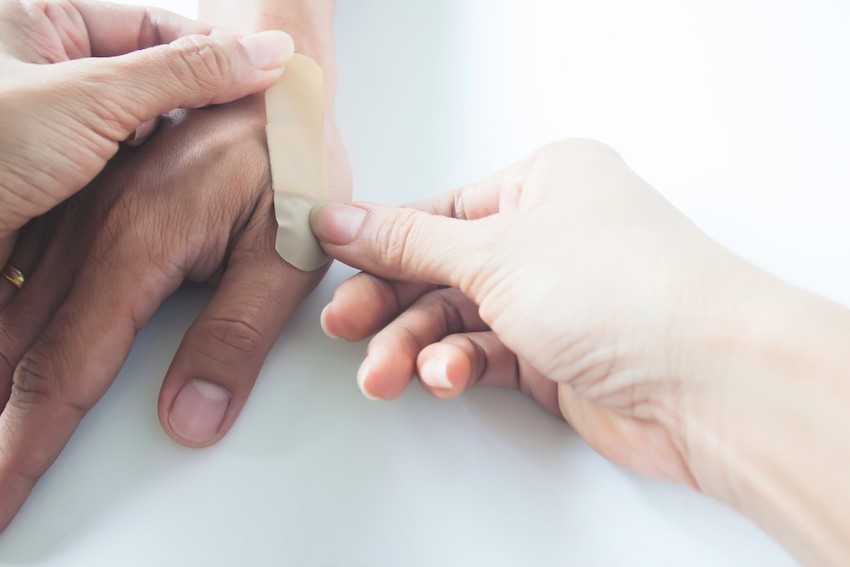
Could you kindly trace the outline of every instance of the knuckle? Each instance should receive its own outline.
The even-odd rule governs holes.
[[[60,397],[61,393],[60,384],[55,373],[46,369],[42,358],[35,351],[30,351],[22,359],[15,370],[13,376],[11,397],[9,403],[24,408],[45,404]]]
[[[231,61],[222,46],[206,36],[198,35],[189,35],[175,41],[170,45],[175,54],[173,71],[178,80],[197,89],[211,100],[219,86],[230,73],[231,69]]]
[[[231,351],[248,354],[254,353],[261,349],[264,342],[264,336],[257,328],[243,319],[235,318],[218,317],[208,320],[206,326],[208,335],[218,347],[223,347]]]
[[[459,335],[457,338],[459,348],[468,354],[471,367],[469,386],[474,386],[478,384],[487,372],[488,366],[488,359],[487,354],[483,346],[477,341],[465,335]]]
[[[0,320],[0,379],[5,382],[9,382],[14,373],[16,365],[12,362],[13,356],[11,353],[13,346],[17,341],[15,336],[4,322]]]
[[[456,296],[461,293],[454,289],[446,289],[432,292],[425,295],[422,299],[424,309],[435,316],[441,323],[443,327],[443,336],[447,336],[461,331],[465,328],[463,315],[456,304]]]
[[[76,368],[75,361],[76,357],[67,351],[68,343],[63,336],[50,328],[43,332],[40,342],[26,352],[18,363],[12,378],[11,395],[8,404],[21,411],[25,412],[38,408],[50,407],[72,416],[77,420],[81,419],[96,402],[102,393],[99,384],[82,375],[78,376],[68,368]]]
[[[421,230],[420,212],[410,210],[404,210],[388,221],[381,224],[375,234],[374,249],[378,250],[378,262],[390,269],[399,273],[404,273],[412,270],[416,263],[415,242]]]

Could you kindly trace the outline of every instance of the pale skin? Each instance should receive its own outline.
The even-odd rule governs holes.
[[[613,150],[596,142],[573,140],[545,147],[511,168],[488,179],[402,209],[368,204],[330,204],[314,209],[312,226],[329,255],[365,271],[342,284],[321,316],[328,335],[359,341],[374,333],[356,379],[366,397],[389,400],[399,395],[414,375],[435,396],[446,400],[477,384],[520,388],[551,412],[564,417],[601,455],[639,472],[685,484],[725,502],[754,520],[806,564],[839,565],[850,559],[850,493],[844,487],[850,467],[850,445],[846,441],[850,395],[850,311],[778,280],[740,259],[704,235],[631,170]]]
[[[53,463],[89,408],[96,404],[120,370],[137,334],[162,302],[185,281],[207,282],[217,287],[213,297],[188,330],[164,378],[157,409],[164,431],[180,444],[203,448],[224,437],[239,415],[271,347],[295,309],[317,284],[324,273],[302,273],[280,259],[274,249],[275,232],[262,95],[253,95],[230,104],[166,114],[154,135],[138,148],[120,151],[93,182],[57,208],[23,225],[8,259],[28,272],[22,290],[4,289],[0,310],[0,363],[0,399],[5,405],[0,420],[0,530],[9,523],[45,470]],[[289,30],[298,50],[317,60],[324,70],[326,129],[330,191],[338,200],[350,197],[350,168],[333,119],[335,80],[332,37],[333,1],[281,0],[242,3],[230,14],[232,1],[201,2],[205,31],[218,24],[238,33],[231,46],[240,48],[240,38],[256,30]],[[233,70],[225,86],[248,93],[242,67],[217,56],[199,61],[205,68]],[[112,152],[135,125],[130,123],[107,143]],[[280,64],[267,79],[253,90],[265,88],[283,72]],[[137,9],[145,25],[158,13]]]

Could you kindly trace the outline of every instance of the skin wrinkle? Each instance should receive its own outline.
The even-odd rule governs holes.
[[[416,257],[416,251],[411,252],[407,245],[410,236],[414,230],[412,219],[416,217],[414,211],[409,211],[406,215],[386,226],[379,226],[375,233],[375,239],[379,242],[388,242],[389,246],[383,251],[383,257],[378,260],[383,265],[394,266],[394,271],[403,272],[410,271],[405,269],[411,261],[411,253]],[[369,218],[368,212],[363,224],[364,226],[375,220]]]
[[[171,44],[171,48],[177,50],[182,56],[176,60],[168,59],[175,65],[175,76],[185,78],[184,83],[188,85],[192,85],[205,93],[205,100],[202,106],[206,106],[211,101],[221,82],[222,78],[232,76],[231,59],[217,44],[209,43],[205,36],[191,35],[180,38]],[[197,73],[198,63],[202,64],[202,73]]]
[[[89,31],[84,20],[74,4],[70,2],[64,3],[59,4],[51,3],[43,5],[44,14],[58,32],[62,34],[59,39],[64,48],[66,56],[70,59],[74,59],[91,56],[92,52],[89,40]],[[66,25],[62,20],[68,21]]]
[[[226,346],[245,353],[252,353],[258,351],[260,347],[265,341],[264,337],[261,331],[250,323],[248,318],[236,318],[222,317],[209,318],[205,321],[207,325],[209,334]],[[214,331],[209,331],[219,324],[222,324],[221,333],[217,335]]]
[[[139,33],[137,41],[139,49],[145,49],[163,43],[163,39],[159,32],[159,28],[154,20],[161,21],[160,15],[154,15],[151,9],[145,9],[143,15],[141,24],[139,28]]]
[[[442,336],[446,336],[465,330],[464,318],[455,303],[447,300],[444,294],[452,292],[432,292],[424,297],[430,298],[431,303],[430,307],[440,312],[438,318],[443,326]]]
[[[473,385],[479,381],[486,373],[488,369],[488,359],[481,345],[461,335],[472,347],[473,352],[475,356],[475,365],[476,371],[472,381]],[[511,373],[519,377],[518,368],[515,366],[511,371]],[[514,361],[516,360],[514,356]]]

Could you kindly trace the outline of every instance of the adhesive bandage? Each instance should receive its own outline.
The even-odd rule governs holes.
[[[278,229],[276,240],[276,250],[283,259],[300,270],[308,272],[316,270],[326,264],[329,260],[310,230],[309,215],[313,205],[327,199],[327,176],[324,140],[323,79],[321,67],[309,57],[296,53],[289,62],[281,79],[266,91],[267,136],[274,196],[274,206]]]

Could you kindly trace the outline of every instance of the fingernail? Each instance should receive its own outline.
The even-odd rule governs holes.
[[[294,52],[294,42],[290,35],[278,30],[269,30],[240,37],[239,41],[245,50],[253,66],[258,69],[267,70],[284,65],[292,56]]]
[[[332,306],[332,303],[330,303],[325,306],[321,312],[320,317],[320,324],[323,331],[327,336],[333,339],[337,339],[341,337],[332,333],[328,330],[326,322],[326,318],[329,311]]]
[[[125,144],[133,144],[137,139],[141,138],[141,136],[144,131],[144,123],[141,123],[125,140]]]
[[[179,436],[189,441],[200,443],[209,441],[216,436],[230,402],[230,393],[220,386],[204,380],[192,380],[184,385],[179,392],[172,406],[169,416],[169,424]]]
[[[420,371],[420,378],[429,386],[433,388],[444,389],[450,389],[454,386],[449,379],[447,373],[448,359],[441,357],[431,357],[425,361]]]
[[[125,145],[132,146],[140,145],[152,132],[158,124],[158,118],[145,120],[132,132],[128,138],[124,141]]]
[[[364,221],[367,211],[361,208],[337,203],[328,203],[320,206],[312,217],[312,229],[319,240],[326,243],[336,245],[346,245],[351,243],[357,235]]]
[[[376,402],[379,398],[369,393],[365,387],[365,381],[368,376],[370,369],[370,362],[368,356],[363,362],[360,367],[357,374],[357,384],[362,394],[368,399]]]

